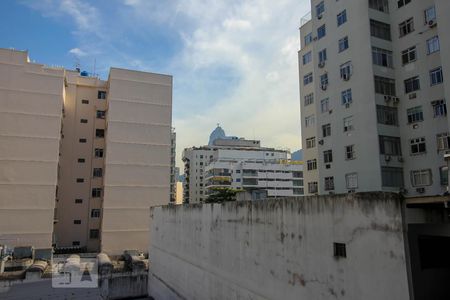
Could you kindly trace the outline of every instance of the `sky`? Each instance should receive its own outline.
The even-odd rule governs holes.
[[[299,86],[298,73],[299,28],[300,20],[310,9],[308,0],[69,0],[1,0],[0,5],[2,16],[0,23],[0,47],[28,50],[31,60],[51,66],[62,66],[72,70],[79,64],[82,69],[106,79],[110,67],[120,67],[173,75],[173,124],[177,133],[177,164],[181,167],[181,153],[184,148],[207,144],[210,132],[219,124],[229,135],[261,140],[263,146],[285,148],[295,151],[301,147]]]

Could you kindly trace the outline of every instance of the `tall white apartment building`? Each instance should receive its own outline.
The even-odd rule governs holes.
[[[269,197],[284,196],[294,196],[303,194],[303,166],[299,163],[291,163],[289,159],[289,152],[285,150],[280,150],[260,146],[260,141],[226,136],[222,128],[218,126],[211,134],[209,144],[204,146],[188,148],[183,151],[183,160],[185,164],[185,180],[183,188],[183,203],[198,203],[204,201],[215,187],[227,187],[245,190],[266,190]]]
[[[305,166],[305,194],[382,190],[403,192],[408,197],[444,194],[448,184],[448,169],[443,155],[449,148],[449,121],[447,117],[447,102],[450,98],[450,55],[444,55],[450,48],[450,36],[447,31],[450,27],[450,1],[444,0],[312,0],[312,15],[302,21],[300,30],[301,46],[299,53],[302,135]]]
[[[111,68],[108,80],[101,80],[84,72],[54,68],[30,62],[27,52],[0,48],[0,243],[10,246],[31,245],[39,248],[48,247],[78,247],[91,251],[103,251],[113,255],[118,254],[127,249],[146,250],[148,245],[148,209],[152,206],[168,204],[170,191],[172,84],[172,76],[115,68]]]

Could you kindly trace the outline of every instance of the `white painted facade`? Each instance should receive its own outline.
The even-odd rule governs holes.
[[[183,153],[183,160],[185,164],[185,174],[186,178],[183,189],[184,193],[183,202],[188,203],[198,203],[204,201],[208,196],[213,188],[220,187],[230,187],[243,190],[254,189],[267,189],[270,197],[299,195],[303,194],[303,166],[299,163],[290,162],[289,151],[271,148],[261,147],[259,141],[240,139],[217,139],[215,145],[189,148],[185,149]],[[218,173],[220,176],[213,175]]]
[[[446,104],[450,96],[450,84],[446,75],[450,73],[450,58],[440,54],[450,49],[449,38],[445,31],[450,27],[450,22],[444,13],[449,11],[450,5],[446,0],[411,1],[377,0],[322,1],[312,0],[312,19],[300,27],[301,49],[299,54],[302,136],[305,166],[305,194],[343,193],[357,191],[401,191],[408,197],[443,194],[447,187],[447,166],[443,156],[449,148],[449,138],[439,136],[449,132]],[[420,88],[416,90],[408,89],[414,86],[409,79],[418,76]],[[415,46],[415,54],[408,56],[403,52]],[[443,83],[439,71],[432,76],[431,71],[442,69]],[[351,89],[351,100],[346,96]],[[389,79],[392,84],[384,84]],[[384,25],[388,30],[382,31]],[[326,50],[326,60],[323,54]]]

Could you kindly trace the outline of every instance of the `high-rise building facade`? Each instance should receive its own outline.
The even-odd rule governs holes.
[[[264,190],[267,197],[296,196],[303,194],[303,166],[301,162],[292,162],[288,151],[265,147],[261,147],[260,141],[225,136],[223,129],[218,126],[211,134],[209,145],[184,149],[182,157],[185,164],[185,179],[183,189],[183,203],[196,203],[203,202],[216,188],[230,188],[245,191]]]
[[[311,18],[302,22],[300,30],[301,46],[299,54],[302,136],[305,166],[305,194],[382,190],[389,191],[399,191],[410,197],[444,194],[448,185],[448,170],[444,155],[449,148],[449,127],[446,102],[450,96],[450,86],[446,77],[450,72],[450,58],[442,54],[450,47],[450,37],[444,31],[450,27],[450,20],[445,16],[450,8],[450,2],[443,0],[371,0],[325,1],[313,0]]]
[[[104,81],[83,72],[51,68],[29,62],[27,52],[0,49],[0,88],[2,93],[0,110],[1,117],[0,178],[1,190],[0,223],[0,238],[8,245],[32,245],[36,247],[79,247],[91,251],[104,251],[110,254],[119,254],[126,249],[146,250],[148,245],[148,207],[169,203],[170,185],[171,122],[172,76],[111,68],[108,80]]]
[[[171,136],[170,163],[171,161],[170,170],[170,203],[176,203],[177,185],[178,176],[176,170],[176,133],[174,128],[173,127],[171,132]]]

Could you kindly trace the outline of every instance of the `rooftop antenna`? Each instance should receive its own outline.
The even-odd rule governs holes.
[[[81,68],[80,67],[80,62],[78,57],[75,57],[75,67],[76,71],[80,72]]]
[[[94,58],[94,63],[92,75],[96,77],[98,77],[96,73],[96,58]]]

